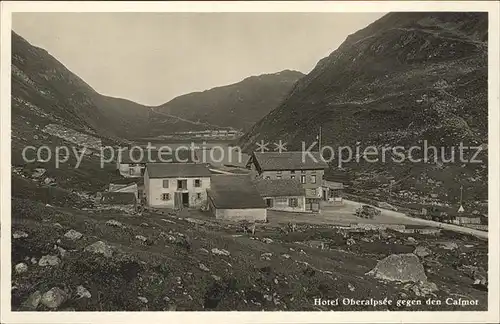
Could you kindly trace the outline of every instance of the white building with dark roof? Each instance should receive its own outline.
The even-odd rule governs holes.
[[[255,181],[259,193],[266,203],[268,209],[292,212],[305,212],[305,191],[298,179],[264,180],[260,179],[260,180]]]
[[[167,208],[178,209],[186,207],[193,208],[200,208],[207,205],[207,190],[211,184],[211,173],[209,169],[205,164],[191,163],[152,163],[146,165],[146,169],[144,175],[144,189],[146,205],[155,208]]]

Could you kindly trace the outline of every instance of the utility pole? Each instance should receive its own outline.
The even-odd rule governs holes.
[[[462,204],[463,196],[463,187],[461,184],[460,189],[460,206],[458,210],[459,214],[460,213],[464,212],[464,209]]]
[[[320,125],[319,129],[319,133],[318,138],[319,142],[319,146],[318,149],[320,153],[321,151],[321,143],[322,137],[321,139],[322,135],[322,128]]]

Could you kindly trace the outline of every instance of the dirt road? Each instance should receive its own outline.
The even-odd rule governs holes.
[[[271,223],[285,223],[289,221],[319,224],[327,224],[344,225],[360,223],[383,224],[417,225],[431,227],[436,227],[461,233],[470,234],[480,238],[487,239],[489,234],[486,232],[460,226],[421,219],[409,217],[403,213],[374,207],[381,211],[381,215],[373,219],[365,219],[354,216],[354,210],[364,204],[354,201],[344,200],[344,206],[339,207],[327,205],[323,206],[320,214],[298,213],[293,213],[274,211],[268,211],[268,218]]]

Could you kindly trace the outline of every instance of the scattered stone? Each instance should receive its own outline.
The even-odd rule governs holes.
[[[289,259],[290,257],[291,256],[287,254],[283,254],[282,257],[286,259]]]
[[[147,223],[141,223],[140,226],[147,227],[150,225]]]
[[[169,302],[170,300],[171,299],[167,296],[166,296],[162,299],[166,302]]]
[[[86,288],[81,285],[79,286],[78,286],[76,290],[76,294],[78,298],[91,298],[91,294]]]
[[[190,223],[199,225],[203,225],[207,222],[198,219],[188,218],[187,218],[184,220]]]
[[[438,246],[446,250],[453,250],[458,248],[458,247],[457,243],[453,242],[440,242]]]
[[[23,273],[28,271],[28,266],[24,263],[18,263],[15,267],[16,272],[19,273]]]
[[[67,296],[65,292],[59,288],[55,287],[48,291],[42,296],[41,301],[42,304],[49,308],[56,308],[58,307],[66,300]]]
[[[420,281],[414,284],[410,284],[409,288],[413,291],[416,296],[420,297],[424,297],[433,293],[439,290],[436,284],[426,281]]]
[[[60,263],[60,259],[56,256],[48,255],[44,255],[46,256],[42,256],[38,263],[39,266],[44,266],[42,267],[49,266],[56,266]]]
[[[40,291],[36,291],[30,295],[26,301],[24,301],[22,305],[24,309],[29,310],[36,310],[40,303],[42,296],[41,292]]]
[[[206,253],[210,253],[209,252],[208,250],[204,248],[203,248],[198,249],[202,252]]]
[[[413,253],[419,257],[423,258],[427,256],[432,254],[432,251],[429,249],[423,246],[417,246],[413,252]]]
[[[105,224],[110,226],[119,227],[123,227],[123,224],[115,220],[108,220]]]
[[[53,226],[59,229],[63,229],[63,226],[59,223],[54,223]]]
[[[212,275],[212,278],[216,281],[221,281],[221,277],[220,277],[216,275]]]
[[[141,235],[137,235],[134,237],[138,240],[143,241],[141,242],[146,242],[147,240],[147,238]]]
[[[111,257],[113,253],[111,246],[110,246],[105,243],[101,241],[98,241],[90,245],[85,248],[85,251],[92,252],[90,253],[102,254],[106,257]]]
[[[13,239],[25,238],[28,237],[28,234],[22,231],[17,231],[13,233]]]
[[[277,278],[274,278],[274,282],[277,286],[278,282]]]
[[[273,253],[262,253],[261,256],[261,258],[269,260],[271,259],[269,258],[273,256]]]
[[[222,249],[214,248],[210,251],[214,254],[218,255],[229,256],[230,254],[230,252],[226,250]]]
[[[34,178],[38,178],[45,174],[46,173],[46,169],[42,168],[35,168],[34,172],[32,173],[32,177]]]
[[[414,254],[393,254],[378,262],[375,268],[368,272],[367,275],[371,275],[379,279],[392,281],[409,282],[427,281],[424,268],[417,256]]]
[[[351,238],[350,238],[348,239],[347,239],[346,243],[349,247],[350,246],[355,244],[355,240]]]
[[[33,264],[37,264],[38,262],[36,258],[32,257],[31,259],[31,263]]]
[[[55,183],[55,179],[53,178],[48,177],[46,178],[45,178],[43,182],[44,182],[45,185],[49,185]]]
[[[209,272],[210,270],[209,268],[204,265],[205,264],[200,263],[199,266],[200,269],[204,271]]]
[[[148,303],[148,299],[145,297],[139,296],[138,299],[143,303],[147,304]]]
[[[274,242],[272,239],[268,238],[264,238],[261,240],[265,243],[270,244]]]
[[[355,291],[355,287],[350,283],[348,283],[348,288],[351,292]]]
[[[412,237],[408,237],[407,240],[408,243],[416,243],[417,242],[416,239],[415,239]]]
[[[76,240],[80,239],[83,235],[83,234],[79,232],[72,229],[70,230],[64,234],[65,237],[72,240]]]

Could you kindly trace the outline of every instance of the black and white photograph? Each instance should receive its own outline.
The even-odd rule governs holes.
[[[499,3],[490,2],[419,2],[323,2],[309,8],[306,2],[207,2],[190,4],[176,1],[144,4],[123,2],[95,3],[21,3],[2,2],[2,237],[2,323],[106,321],[107,312],[126,321],[148,316],[185,322],[183,315],[217,313],[222,322],[228,312],[254,312],[228,322],[297,322],[360,321],[405,321],[460,322],[498,321],[498,187],[499,183],[498,36]]]

